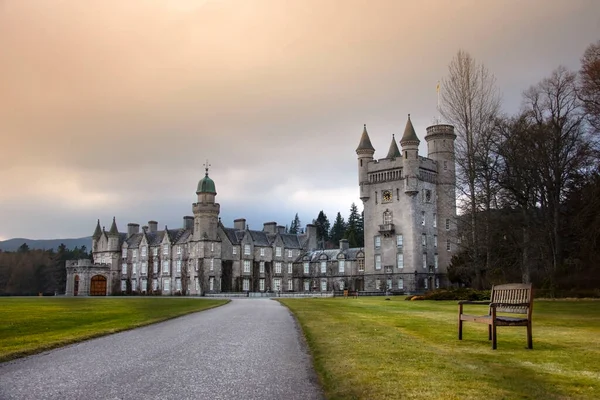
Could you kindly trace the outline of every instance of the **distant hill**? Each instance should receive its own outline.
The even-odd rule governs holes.
[[[89,237],[77,238],[59,239],[35,240],[23,238],[16,238],[0,241],[0,250],[5,251],[15,251],[24,243],[26,243],[30,249],[44,249],[48,250],[52,249],[56,250],[63,242],[68,249],[73,249],[85,245],[88,251],[91,249],[91,236]]]

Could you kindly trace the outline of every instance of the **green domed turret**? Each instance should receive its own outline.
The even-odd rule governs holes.
[[[206,170],[205,177],[200,180],[198,184],[196,193],[198,194],[203,193],[207,193],[216,194],[216,190],[214,181],[208,176],[208,168],[206,168]]]

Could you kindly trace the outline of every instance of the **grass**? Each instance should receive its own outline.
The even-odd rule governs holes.
[[[487,326],[482,324],[464,323],[462,342],[457,339],[457,301],[405,301],[401,298],[394,298],[390,301],[380,298],[285,299],[279,300],[295,314],[303,330],[312,354],[314,364],[328,399],[597,399],[600,392],[600,301],[535,301],[533,317],[533,350],[526,349],[526,329],[522,327],[498,327],[498,350],[491,350],[491,343],[487,339]],[[467,313],[481,312],[481,307],[465,305]]]
[[[86,297],[72,298],[42,298],[0,298],[0,362],[9,360],[88,339],[146,325],[225,304],[225,300],[181,298],[93,298]]]

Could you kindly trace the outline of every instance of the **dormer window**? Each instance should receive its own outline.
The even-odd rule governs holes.
[[[263,257],[265,256],[265,250],[266,249],[262,248],[260,250],[260,256],[264,256]]]
[[[163,244],[163,255],[169,255],[169,244]]]
[[[145,245],[141,247],[141,255],[142,257],[146,257],[147,255],[147,245],[146,247]]]
[[[244,245],[244,255],[250,255],[251,251],[250,245]]]
[[[279,257],[281,256],[282,252],[282,248],[278,246],[276,248],[276,256]]]

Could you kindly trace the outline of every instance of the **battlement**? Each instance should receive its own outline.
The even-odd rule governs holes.
[[[436,125],[430,126],[426,128],[427,133],[425,137],[426,140],[433,137],[433,136],[444,135],[449,135],[455,137],[457,136],[454,132],[454,128],[452,125],[444,124],[438,124]]]

